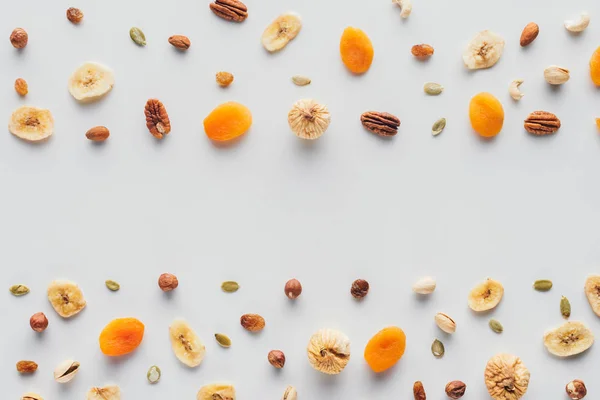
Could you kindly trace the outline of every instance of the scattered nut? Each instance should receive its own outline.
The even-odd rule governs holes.
[[[20,49],[25,48],[28,42],[28,35],[26,31],[21,28],[17,28],[12,31],[10,38],[11,43],[15,48]]]
[[[412,11],[412,0],[392,0],[392,2],[401,8],[401,12],[400,14],[401,18],[408,18]]]
[[[560,85],[566,83],[570,78],[570,73],[568,69],[553,65],[545,69],[544,73],[544,77],[547,82],[552,85]]]
[[[582,12],[577,20],[566,20],[564,23],[565,28],[570,32],[575,33],[580,33],[584,31],[588,27],[590,23],[590,15],[586,12]]]
[[[172,274],[168,273],[164,273],[159,276],[158,284],[160,288],[163,292],[168,292],[173,290],[177,288],[178,286],[178,280],[176,276]]]
[[[33,330],[37,332],[43,332],[48,326],[48,320],[44,313],[43,312],[39,312],[34,314],[33,314],[30,319],[30,325]]]
[[[411,50],[412,55],[418,58],[424,58],[432,56],[434,53],[434,48],[431,46],[427,44],[417,44],[419,45],[414,45]]]
[[[350,291],[353,297],[357,299],[361,299],[365,297],[368,293],[370,287],[369,283],[365,280],[361,279],[356,279],[353,283]]]
[[[532,43],[537,37],[539,34],[539,27],[536,23],[532,22],[527,25],[526,26],[522,32],[520,40],[520,43],[521,47],[525,47]]]
[[[446,393],[449,398],[454,399],[458,399],[462,397],[465,393],[466,389],[466,384],[461,381],[452,381],[447,384],[445,388]]]
[[[301,295],[302,291],[302,286],[300,282],[296,279],[290,279],[286,284],[284,290],[285,293],[287,297],[291,299],[295,299]]]
[[[456,324],[454,320],[447,315],[443,313],[437,313],[435,316],[435,321],[438,327],[443,331],[449,334],[455,333],[456,329]]]
[[[284,354],[282,351],[278,350],[273,350],[268,353],[268,360],[271,365],[276,368],[279,369],[283,368],[285,364],[286,359]]]
[[[570,399],[575,400],[579,400],[585,397],[587,393],[587,389],[583,381],[576,379],[566,384],[566,391]]]
[[[413,386],[413,390],[414,398],[416,400],[426,400],[426,394],[424,388],[424,387],[421,381],[416,381]]]
[[[168,40],[171,45],[180,50],[187,50],[191,46],[191,42],[188,37],[187,37],[183,35],[174,35],[168,38]]]
[[[165,107],[162,102],[157,99],[149,99],[145,106],[146,125],[150,133],[157,139],[163,139],[171,130],[171,126],[169,117]]]
[[[396,135],[401,122],[397,117],[386,112],[369,111],[362,114],[360,118],[362,125],[369,131],[383,137],[388,137]]]
[[[109,136],[110,135],[110,131],[106,127],[102,126],[96,126],[87,131],[85,135],[89,140],[96,141],[102,141],[106,140]]]
[[[248,10],[245,4],[238,0],[215,0],[215,2],[210,4],[209,6],[212,12],[219,17],[229,21],[237,22],[241,22],[245,20],[248,16]]]
[[[230,73],[221,71],[216,74],[216,81],[220,87],[226,87],[230,85],[233,81],[234,80],[234,76]]]
[[[265,321],[263,317],[257,314],[245,314],[240,318],[240,322],[243,328],[251,332],[257,332],[263,330],[265,326]]]
[[[297,393],[296,389],[292,386],[288,386],[285,391],[283,395],[282,400],[297,400]]]
[[[38,368],[38,364],[33,361],[24,360],[17,362],[16,367],[17,371],[22,374],[27,374],[34,373]]]
[[[425,295],[430,294],[434,292],[436,288],[436,282],[435,278],[431,277],[423,277],[413,284],[412,289],[414,293]]]
[[[59,383],[66,383],[72,380],[79,371],[80,363],[76,361],[72,360],[65,360],[56,367],[54,371],[54,379]]]
[[[66,14],[68,20],[74,24],[79,24],[82,20],[84,16],[83,12],[80,9],[72,7],[67,9]]]
[[[311,83],[311,79],[305,76],[300,75],[296,75],[291,78],[291,79],[294,84],[298,86],[305,86],[310,84]]]
[[[524,126],[526,131],[536,136],[542,136],[554,133],[558,131],[561,126],[561,122],[557,116],[551,113],[544,111],[536,111],[531,113],[524,122]]]
[[[512,81],[509,87],[509,93],[512,98],[517,101],[519,101],[525,95],[519,90],[520,85],[525,81],[523,80],[520,79]]]
[[[28,94],[28,86],[27,82],[23,79],[19,78],[15,80],[14,86],[15,90],[20,96],[24,96]]]

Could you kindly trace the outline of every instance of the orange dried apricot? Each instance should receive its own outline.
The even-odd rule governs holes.
[[[252,115],[249,109],[245,106],[236,102],[228,102],[220,105],[213,110],[204,120],[204,127],[206,135],[211,139],[217,141],[226,141],[234,139],[244,134],[249,129],[252,124]]]
[[[105,355],[112,356],[121,356],[132,352],[139,346],[143,338],[145,328],[143,323],[134,318],[121,318],[115,319],[105,326],[100,335],[99,339],[100,349]]]
[[[392,326],[383,329],[370,339],[364,351],[364,358],[373,371],[377,373],[382,372],[394,366],[400,360],[404,353],[406,345],[406,337],[404,331],[398,327]]]
[[[490,138],[495,136],[502,130],[504,119],[504,111],[502,105],[499,100],[489,93],[479,93],[471,99],[469,111],[469,115],[472,127],[481,137]]]
[[[374,54],[374,50],[371,41],[365,32],[360,29],[352,27],[347,27],[343,32],[340,43],[340,52],[342,60],[346,67],[352,72],[356,74],[361,74],[366,72],[371,66]]]
[[[600,128],[600,118],[597,118],[595,119],[596,125],[598,128],[599,130]]]
[[[590,61],[590,72],[593,83],[597,86],[600,86],[600,48],[599,46],[593,54]]]

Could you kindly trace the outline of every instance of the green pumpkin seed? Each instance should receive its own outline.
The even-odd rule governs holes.
[[[569,301],[566,297],[562,296],[560,304],[560,310],[563,317],[567,319],[570,317],[571,313],[571,306]]]
[[[240,287],[238,283],[234,281],[226,281],[222,283],[221,287],[224,292],[231,293],[236,292],[239,288]]]
[[[22,296],[27,294],[31,291],[28,287],[24,285],[18,284],[19,285],[14,285],[9,288],[9,291],[15,296]]]
[[[435,96],[441,94],[445,88],[441,85],[436,83],[431,82],[429,82],[424,85],[424,90],[426,94]]]
[[[503,332],[503,328],[502,324],[498,321],[494,319],[492,319],[489,321],[489,325],[492,330],[496,333],[501,333]]]
[[[440,118],[442,119],[437,120],[432,127],[432,135],[435,136],[439,135],[443,131],[446,126],[446,119],[444,118]]]
[[[158,382],[160,380],[161,376],[161,371],[159,367],[155,365],[154,365],[149,368],[149,369],[147,373],[147,378],[149,382],[153,384]]]
[[[227,336],[223,334],[217,333],[216,335],[215,333],[215,338],[219,345],[220,345],[225,348],[229,348],[231,345],[231,339]]]
[[[145,35],[142,31],[142,30],[136,27],[134,27],[130,29],[130,35],[131,39],[138,45],[141,46],[145,46],[146,44],[146,40]]]
[[[118,291],[120,288],[120,284],[112,280],[106,280],[105,283],[106,286],[109,290],[114,291]]]
[[[432,353],[435,357],[440,358],[445,354],[445,348],[442,342],[437,339],[436,338],[432,344],[431,349]]]
[[[298,86],[303,86],[307,85],[311,83],[311,79],[307,77],[299,75],[295,75],[297,76],[293,76],[292,79],[293,83],[297,85]]]
[[[534,289],[538,291],[549,291],[553,286],[553,285],[552,281],[548,280],[538,280],[534,282]]]

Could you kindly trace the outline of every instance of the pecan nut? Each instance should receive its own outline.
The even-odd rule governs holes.
[[[245,4],[238,0],[215,0],[215,2],[210,4],[210,8],[213,12],[216,15],[223,19],[235,22],[241,22],[245,20],[248,16],[247,8]]]
[[[392,136],[396,135],[401,122],[396,116],[385,112],[381,112],[369,111],[371,112],[366,112],[361,115],[361,121],[364,127],[371,132],[381,136]]]
[[[561,123],[558,117],[551,113],[544,111],[536,111],[531,113],[524,122],[524,126],[527,131],[532,134],[537,136],[541,136],[551,134],[556,132],[561,127]]]
[[[146,104],[145,109],[146,125],[151,134],[158,139],[161,139],[171,131],[170,121],[166,110],[162,102],[157,99],[149,99]]]
[[[174,35],[170,37],[169,36],[168,42],[176,48],[180,50],[187,50],[191,46],[191,42],[189,38],[183,35]]]

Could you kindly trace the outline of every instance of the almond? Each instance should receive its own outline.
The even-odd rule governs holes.
[[[110,133],[109,131],[106,127],[102,126],[97,126],[92,128],[86,132],[86,136],[89,140],[96,141],[103,141],[105,140],[109,137]]]
[[[175,36],[171,36],[168,40],[171,45],[180,50],[187,50],[191,46],[191,42],[189,38],[183,35],[173,35]]]
[[[536,23],[532,22],[528,24],[527,24],[523,31],[521,35],[520,42],[521,47],[525,47],[532,43],[537,37],[539,33],[539,27]]]

